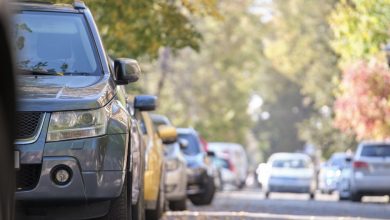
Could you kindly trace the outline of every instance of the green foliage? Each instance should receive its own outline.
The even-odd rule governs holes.
[[[218,17],[215,0],[203,0],[195,3],[184,0],[174,0],[170,1],[158,0],[148,0],[144,1],[128,0],[117,0],[113,1],[107,0],[86,0],[87,5],[92,11],[100,31],[104,43],[110,54],[119,57],[127,57],[138,58],[142,56],[146,56],[150,58],[156,58],[160,48],[166,46],[175,50],[187,47],[191,47],[192,49],[199,50],[199,46],[202,39],[201,35],[195,27],[192,21],[194,16],[203,16],[210,15],[214,17]]]
[[[262,73],[261,56],[261,28],[255,28],[261,26],[260,22],[257,17],[248,13],[247,9],[250,1],[232,2],[221,3],[220,13],[226,15],[223,20],[216,20],[212,18],[206,18],[198,21],[197,26],[203,35],[204,40],[200,49],[200,53],[196,53],[192,50],[184,50],[179,52],[174,56],[160,56],[160,60],[145,70],[147,77],[146,82],[154,84],[145,86],[149,88],[156,88],[162,72],[167,72],[164,86],[161,91],[159,112],[168,115],[175,124],[180,127],[186,127],[191,126],[195,128],[209,141],[231,141],[243,143],[252,123],[247,112],[248,101],[256,83],[256,78]]]
[[[389,38],[390,18],[390,0],[343,0],[338,3],[336,8],[329,18],[335,37],[332,45],[334,49],[341,57],[341,62],[343,66],[346,63],[352,62],[357,59],[363,58],[367,59],[381,51],[381,46],[387,42]]]

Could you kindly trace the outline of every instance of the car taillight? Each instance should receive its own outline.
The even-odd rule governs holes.
[[[229,161],[229,170],[233,172],[235,172],[235,167],[232,163],[232,162]]]
[[[353,163],[353,167],[359,169],[363,169],[368,168],[368,163],[361,161],[354,161]]]

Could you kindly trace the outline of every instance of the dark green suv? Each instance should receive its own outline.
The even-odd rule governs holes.
[[[14,26],[14,45],[18,59],[16,64],[20,73],[18,79],[19,96],[17,118],[17,137],[15,155],[17,174],[17,189],[16,196],[20,218],[25,220],[30,216],[47,219],[80,219],[102,217],[109,219],[131,219],[131,205],[136,204],[143,195],[138,195],[143,191],[132,186],[144,187],[140,184],[133,184],[137,181],[132,174],[132,169],[142,169],[142,155],[133,156],[131,152],[142,153],[138,121],[129,112],[129,103],[123,86],[138,79],[141,70],[136,61],[129,59],[117,59],[111,62],[104,49],[91,13],[82,2],[77,2],[72,5],[58,5],[46,3],[15,3]],[[143,109],[143,105],[154,105],[155,98],[148,96],[136,97],[133,108]]]

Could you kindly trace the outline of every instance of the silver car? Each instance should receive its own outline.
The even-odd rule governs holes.
[[[350,188],[351,192],[350,199],[353,201],[361,201],[362,197],[366,195],[389,195],[390,193],[390,142],[363,142],[358,146],[352,165],[351,184]]]

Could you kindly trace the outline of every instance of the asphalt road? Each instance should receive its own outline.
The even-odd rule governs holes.
[[[309,200],[309,196],[304,194],[283,194],[277,193],[271,194],[270,199],[265,199],[263,194],[259,190],[253,189],[248,189],[241,191],[226,191],[218,193],[215,198],[212,205],[197,207],[188,202],[188,211],[182,212],[167,212],[163,219],[168,220],[222,220],[269,219],[274,220],[278,219],[283,220],[338,220],[357,219],[361,220],[366,219],[390,219],[390,204],[387,197],[364,197],[362,203],[356,203],[347,201],[339,202],[336,195],[323,195],[317,194],[315,200]]]

